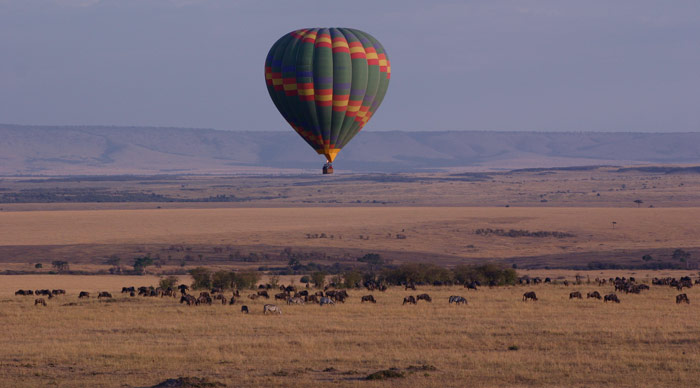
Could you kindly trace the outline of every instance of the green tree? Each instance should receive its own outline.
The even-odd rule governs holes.
[[[362,275],[360,272],[356,271],[348,271],[343,274],[344,283],[345,287],[349,288],[353,288],[362,283]]]
[[[228,289],[232,287],[234,282],[234,273],[230,271],[225,271],[221,270],[223,271],[218,271],[214,273],[211,277],[212,281],[212,286],[217,288]]]
[[[69,263],[65,261],[61,261],[57,260],[56,261],[52,261],[52,265],[55,270],[56,268],[56,271],[61,272],[69,271]]]
[[[36,263],[34,267],[37,269],[39,269],[43,268],[43,267],[42,263]]]
[[[167,290],[168,288],[175,289],[179,280],[176,276],[171,275],[160,279],[159,285],[163,290]]]
[[[149,256],[147,254],[147,256],[135,258],[134,261],[133,267],[135,272],[139,274],[144,274],[146,269],[146,267],[153,265],[153,259]]]
[[[211,276],[211,272],[207,269],[203,267],[198,267],[190,270],[189,272],[193,279],[192,288],[195,289],[206,289],[211,288],[212,284]]]
[[[325,281],[326,273],[319,271],[318,271],[311,274],[311,281],[317,289],[318,288],[322,288],[324,285]]]
[[[256,287],[260,279],[260,274],[257,272],[249,271],[244,272],[234,273],[234,282],[237,288],[242,289],[252,289]]]

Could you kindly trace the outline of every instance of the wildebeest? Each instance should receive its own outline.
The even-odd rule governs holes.
[[[464,287],[468,289],[478,290],[476,282],[471,282],[469,283],[465,283]]]
[[[210,305],[212,304],[212,300],[211,295],[210,297],[208,293],[204,293],[197,299],[200,305],[201,304],[205,304]]]
[[[184,284],[181,284],[177,287],[181,293],[182,294],[186,294],[186,291],[190,289],[189,288],[188,286]]]
[[[236,300],[235,298],[236,297],[232,295],[232,296],[229,301],[229,305],[234,305]]]
[[[44,306],[47,306],[46,301],[42,298],[36,298],[34,304],[35,306],[40,304]]]
[[[530,300],[536,301],[539,299],[536,297],[536,293],[532,291],[531,291],[523,294],[523,299],[521,300],[525,301]]]
[[[223,305],[225,305],[226,304],[228,300],[227,299],[224,295],[220,294],[218,294],[213,298],[216,300],[221,300]]]
[[[587,294],[587,298],[595,298],[600,300],[601,298],[601,296],[599,292],[598,291],[594,291],[592,292],[588,292]]]
[[[366,295],[361,297],[361,303],[367,302],[376,303],[376,301],[373,295]]]
[[[412,290],[416,290],[415,283],[411,282],[405,285],[405,290],[412,289]]]
[[[417,302],[414,296],[410,295],[411,296],[404,297],[403,302],[402,304],[405,305],[406,303],[413,304],[417,304]]]
[[[612,293],[611,294],[605,295],[604,298],[604,302],[608,302],[609,301],[617,303],[620,303],[620,301],[616,294]]]
[[[432,302],[432,301],[431,297],[427,294],[421,294],[417,296],[416,300],[424,300],[428,302]]]
[[[256,294],[249,294],[248,297],[249,298],[253,300],[254,300],[260,297],[260,295]]]
[[[56,295],[54,296],[61,295],[65,295],[65,290],[61,289],[55,289],[51,291],[51,294]]]
[[[199,303],[198,302],[197,300],[194,296],[190,295],[184,294],[181,296],[180,303],[185,303],[189,306],[195,305]]]
[[[335,303],[331,298],[327,297],[321,297],[319,301],[321,307],[322,306],[326,304],[331,305],[335,305]]]
[[[258,291],[257,293],[258,295],[263,297],[267,299],[271,298],[270,297],[267,291]]]
[[[689,299],[687,295],[688,294],[683,293],[676,296],[676,304],[685,303],[689,304]]]
[[[578,291],[574,291],[576,292],[572,292],[569,294],[569,298],[571,299],[575,298],[582,299],[582,294]]]
[[[264,307],[264,311],[263,309],[264,314],[267,314],[268,312],[272,314],[276,313],[280,315],[282,314],[281,307],[280,309],[277,305],[271,304],[265,304]]]
[[[275,294],[274,298],[276,299],[274,300],[283,300],[287,299],[287,296],[289,296],[285,293],[277,293],[279,294]]]
[[[317,295],[313,294],[314,295],[308,295],[307,300],[307,302],[314,303],[319,303],[319,299]]]
[[[90,293],[85,291],[81,291],[79,294],[79,299],[82,298],[88,298],[90,297]]]
[[[112,298],[112,295],[108,292],[99,292],[98,297],[98,299],[103,298]]]
[[[241,312],[247,314],[249,313],[249,310],[247,305],[243,305],[241,308]]]
[[[129,294],[130,297],[135,297],[136,295],[137,294],[133,291],[132,290]]]
[[[129,293],[136,292],[136,291],[135,287],[131,286],[133,287],[122,287],[121,293]]]
[[[296,304],[304,305],[305,303],[303,299],[298,297],[292,297],[287,300],[287,305]]]
[[[449,297],[449,303],[462,304],[467,304],[467,300],[463,297],[454,295]]]
[[[16,297],[18,295],[28,296],[29,295],[34,295],[34,291],[32,290],[23,290],[21,289],[15,292]]]

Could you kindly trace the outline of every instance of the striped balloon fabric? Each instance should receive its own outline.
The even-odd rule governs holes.
[[[288,123],[320,154],[325,155],[328,161],[332,162],[338,153],[364,126],[376,111],[385,96],[390,78],[391,68],[388,56],[381,44],[372,36],[359,30],[347,28],[311,28],[297,30],[283,36],[271,48],[265,61],[265,78],[269,93],[275,105]]]

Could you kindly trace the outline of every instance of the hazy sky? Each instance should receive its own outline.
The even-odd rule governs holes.
[[[289,129],[270,101],[264,84],[263,65],[268,50],[277,38],[296,28],[338,26],[359,28],[372,34],[385,46],[392,63],[392,77],[387,96],[366,130],[459,130],[700,131],[700,0],[502,1],[371,0],[367,1],[177,0],[0,0],[0,122],[22,124],[92,124],[197,127],[244,130],[274,130]]]

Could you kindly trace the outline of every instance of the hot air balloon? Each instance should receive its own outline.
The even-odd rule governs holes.
[[[352,28],[310,28],[293,31],[280,38],[270,49],[265,62],[265,78],[269,94],[278,110],[289,124],[317,153],[325,156],[326,160],[323,171],[326,175],[333,172],[332,163],[340,150],[363,128],[376,111],[384,98],[389,84],[391,69],[386,51],[376,39],[367,33]]]

